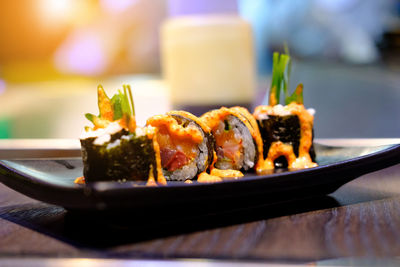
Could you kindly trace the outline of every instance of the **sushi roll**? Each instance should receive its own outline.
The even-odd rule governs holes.
[[[270,106],[260,106],[256,108],[254,115],[257,120],[263,141],[263,145],[265,164],[265,169],[282,168],[288,167],[295,169],[313,167],[317,166],[315,162],[315,153],[313,147],[313,111],[305,109],[304,106],[296,103],[292,103],[285,106],[280,105]]]
[[[157,115],[152,117],[147,120],[147,125],[157,129],[156,139],[160,148],[161,164],[164,177],[170,181],[185,181],[194,179],[199,174],[206,171],[213,159],[213,147],[214,141],[209,128],[197,117],[188,112],[182,111],[171,111],[164,115]]]
[[[146,181],[151,184],[158,182],[165,185],[165,180],[162,174],[159,153],[159,148],[155,139],[156,129],[149,127],[140,128],[136,126],[132,96],[129,86],[124,86],[124,93],[120,91],[110,99],[107,96],[103,88],[99,85],[98,90],[98,102],[100,113],[99,117],[88,113],[86,116],[94,125],[94,127],[86,127],[80,138],[83,163],[84,167],[83,174],[86,182],[105,181]]]
[[[315,162],[315,154],[313,146],[313,122],[315,110],[311,109],[306,109],[303,104],[303,85],[300,83],[290,97],[287,90],[290,70],[290,56],[285,54],[274,53],[272,82],[269,97],[269,105],[257,106],[253,114],[257,122],[262,136],[263,144],[264,169],[284,168],[297,169],[313,167],[318,166]],[[279,104],[281,89],[285,94],[285,106]]]
[[[236,107],[230,108],[222,107],[222,108],[208,112],[202,115],[202,119],[210,128],[215,140],[214,148],[217,156],[214,166],[220,170],[229,170],[246,171],[251,169],[260,167],[262,160],[262,152],[263,154],[262,142],[258,126],[253,116],[249,113],[247,109],[242,107]]]

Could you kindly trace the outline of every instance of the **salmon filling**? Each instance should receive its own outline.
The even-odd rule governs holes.
[[[181,168],[186,165],[193,160],[197,156],[198,152],[197,146],[191,142],[178,142],[179,140],[174,139],[166,130],[161,127],[157,136],[157,140],[160,146],[161,163],[162,167],[168,171],[174,171]]]
[[[217,166],[222,165],[227,165],[225,164],[231,165],[230,167],[234,169],[240,169],[242,165],[243,161],[243,141],[240,135],[234,131],[229,124],[227,120],[223,121],[220,121],[216,128],[213,132],[215,138],[216,144],[216,151],[218,159]]]

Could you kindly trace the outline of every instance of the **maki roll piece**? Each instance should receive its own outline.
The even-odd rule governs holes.
[[[165,184],[165,180],[161,171],[161,162],[158,151],[159,147],[155,139],[156,129],[148,127],[141,128],[136,126],[132,96],[131,91],[129,86],[124,86],[124,92],[120,91],[111,98],[108,98],[103,88],[99,85],[98,90],[98,102],[100,113],[99,117],[88,113],[86,116],[94,125],[94,127],[86,127],[80,138],[83,163],[84,167],[83,174],[86,182],[105,181],[146,181],[153,186],[156,181],[161,184]]]
[[[161,163],[163,174],[168,181],[185,181],[194,179],[199,174],[206,171],[213,159],[213,139],[209,128],[197,117],[185,111],[172,111],[164,115],[157,115],[152,117],[147,120],[147,126],[157,128],[156,139],[160,149]]]
[[[257,120],[263,141],[264,157],[264,169],[283,168],[300,169],[318,166],[315,162],[315,155],[313,147],[313,110],[306,110],[304,106],[293,102],[285,106],[280,105],[270,106],[258,106],[254,112],[254,116]]]
[[[264,161],[263,170],[278,168],[298,169],[307,168],[318,166],[315,162],[315,155],[313,147],[313,122],[315,110],[311,109],[306,109],[303,104],[303,85],[299,84],[295,90],[290,96],[288,93],[288,88],[290,68],[290,56],[286,54],[273,53],[273,70],[271,87],[269,95],[269,105],[257,106],[253,115],[257,121],[261,134],[263,142],[263,153]],[[280,96],[282,89],[285,95],[285,106],[279,104]]]
[[[228,170],[234,170],[238,173],[254,168],[258,169],[262,164],[263,157],[262,156],[263,151],[262,142],[257,124],[253,116],[249,113],[247,109],[242,107],[237,107],[229,108],[223,107],[217,110],[213,110],[202,115],[202,119],[210,128],[215,140],[215,144],[214,148],[216,153],[217,158],[213,167],[217,168],[211,170],[211,174],[216,176],[227,177],[231,176],[233,172]],[[225,175],[222,170],[226,170]]]

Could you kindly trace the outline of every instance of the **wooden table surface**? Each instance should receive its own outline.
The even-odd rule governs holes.
[[[363,176],[346,184],[329,196],[285,203],[272,206],[257,206],[226,214],[212,214],[202,217],[188,218],[168,224],[158,224],[152,229],[135,224],[135,214],[125,214],[119,218],[113,218],[80,214],[69,212],[60,207],[33,200],[0,184],[0,257],[7,257],[96,257],[160,259],[195,258],[253,261],[277,261],[303,263],[346,257],[392,257],[400,256],[400,164]]]

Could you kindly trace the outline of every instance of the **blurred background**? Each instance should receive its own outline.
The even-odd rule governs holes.
[[[268,88],[271,71],[271,59],[273,51],[282,51],[284,42],[288,45],[293,60],[291,90],[300,82],[304,83],[305,105],[316,109],[315,132],[317,138],[370,137],[399,137],[400,129],[400,0],[225,0],[214,1],[176,0],[20,0],[16,1],[0,1],[0,138],[78,138],[84,126],[91,124],[83,118],[86,112],[97,113],[96,86],[101,83],[110,95],[127,83],[132,84],[138,123],[143,125],[147,117],[175,108],[186,108],[196,113],[211,106],[240,104],[251,108],[261,103]]]

